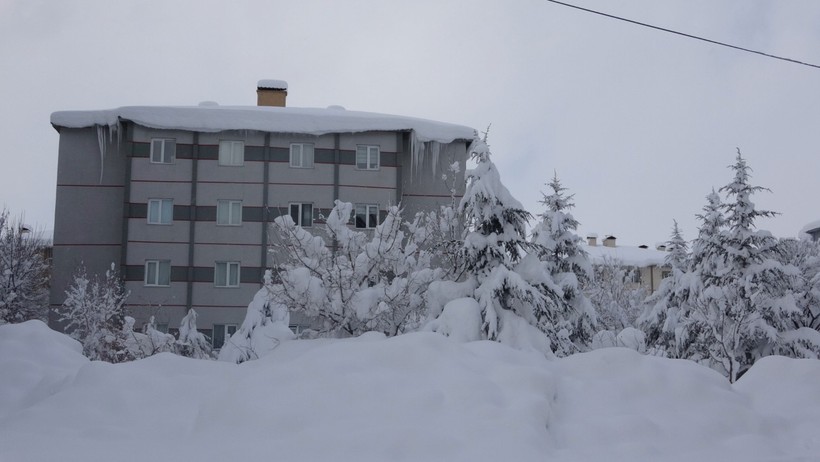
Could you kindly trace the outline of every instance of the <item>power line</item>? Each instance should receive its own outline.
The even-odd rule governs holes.
[[[568,7],[595,14],[641,26],[674,34],[726,47],[771,58],[820,69],[820,65],[813,64],[789,58],[770,54],[763,52],[721,42],[677,31],[633,20],[574,5],[555,0],[546,0],[546,1]]]

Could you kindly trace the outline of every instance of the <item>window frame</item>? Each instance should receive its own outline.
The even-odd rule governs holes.
[[[310,169],[314,168],[315,162],[315,147],[314,143],[290,143],[289,154],[289,164],[291,168]],[[299,147],[299,162],[294,164],[294,148]],[[305,162],[305,147],[310,146],[310,157],[309,162]]]
[[[218,150],[218,166],[240,167],[244,165],[245,143],[241,140],[220,140]],[[223,146],[230,146],[230,150],[229,154],[230,158],[226,159],[223,158]],[[239,156],[236,156],[235,147],[239,145]],[[238,161],[235,157],[239,157]]]
[[[149,152],[149,162],[153,164],[163,164],[168,165],[175,164],[176,158],[176,138],[151,138]],[[160,142],[161,149],[159,153],[159,160],[155,160],[155,142]],[[171,150],[170,154],[166,152],[168,143],[172,143],[173,148]]]
[[[357,145],[355,157],[356,170],[375,171],[380,170],[380,145]],[[359,161],[359,151],[364,148],[365,158],[364,168],[362,167]],[[375,151],[375,166],[371,166],[373,151]]]
[[[144,287],[170,287],[171,283],[171,269],[170,260],[162,260],[156,259],[154,260],[146,260],[144,267],[144,280],[143,278]],[[163,264],[167,265],[167,271],[168,279],[167,284],[162,284],[161,271]],[[155,276],[153,281],[149,281],[149,266],[157,266],[154,272]]]
[[[148,199],[147,206],[146,220],[148,225],[169,225],[173,224],[173,212],[174,202],[172,198],[152,198]],[[170,205],[170,215],[167,222],[162,222],[163,216],[163,209],[162,204],[169,201]],[[159,220],[153,220],[152,222],[151,205],[153,203],[159,203]]]
[[[218,199],[216,209],[216,226],[241,226],[243,222],[242,218],[243,216],[243,205],[242,200],[228,199]],[[227,212],[228,222],[220,222],[220,208],[227,206]],[[238,204],[238,217],[233,217],[233,205]],[[237,218],[235,223],[232,218]],[[222,206],[219,204],[227,204]]]
[[[238,261],[216,261],[214,265],[214,287],[221,288],[238,288],[241,284],[241,263]],[[219,272],[218,267],[221,265],[225,265],[225,278],[224,285],[219,283],[224,282],[218,280]],[[235,266],[236,278],[236,284],[230,284],[231,278],[231,268]]]
[[[292,208],[292,207],[297,206],[298,208],[297,212],[297,216],[300,217],[299,221],[294,220],[294,223],[298,226],[302,228],[310,228],[313,226],[314,218],[314,210],[313,203],[308,203],[292,202],[294,203],[289,203],[288,212],[293,220]],[[302,225],[302,220],[305,206],[310,206],[310,224],[306,225]]]
[[[358,203],[354,205],[354,227],[357,229],[375,229],[379,224],[379,214],[380,210],[378,204],[364,203]],[[359,207],[365,207],[364,211],[365,221],[364,219],[365,226],[359,226],[359,222],[358,218],[359,214]],[[371,214],[370,212],[371,208],[375,208],[375,224],[369,223]]]

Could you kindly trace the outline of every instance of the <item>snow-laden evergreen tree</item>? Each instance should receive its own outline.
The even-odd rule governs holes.
[[[181,321],[179,329],[179,337],[176,342],[175,346],[177,354],[196,359],[212,359],[212,350],[211,345],[206,336],[197,330],[197,323],[196,325],[197,314],[195,310],[189,309],[188,313]]]
[[[416,328],[425,317],[424,294],[431,282],[441,278],[442,270],[431,265],[432,256],[429,243],[431,222],[420,214],[410,223],[403,222],[400,208],[396,206],[389,207],[385,218],[372,232],[351,229],[348,224],[353,212],[353,204],[337,201],[326,220],[325,233],[327,240],[296,225],[290,216],[277,217],[273,224],[275,244],[272,250],[275,259],[279,260],[277,284],[273,287],[274,295],[294,311],[301,312],[320,323],[322,335],[359,335],[365,331],[377,330],[391,336]]]
[[[276,287],[272,279],[272,272],[268,269],[263,276],[263,286],[255,295],[247,309],[246,316],[240,328],[228,339],[219,351],[218,360],[239,363],[260,358],[274,349],[283,341],[295,338],[295,336],[288,326],[289,322],[289,312],[287,306],[278,301],[274,294]]]
[[[48,295],[49,269],[43,253],[45,242],[40,236],[24,228],[21,219],[17,220],[10,219],[8,210],[0,210],[0,323],[17,323],[33,319],[46,320],[48,307]]]
[[[703,289],[699,295],[694,313],[705,328],[704,345],[712,366],[720,370],[733,382],[759,358],[774,353],[783,342],[783,334],[791,329],[800,314],[790,290],[790,279],[798,274],[793,265],[783,265],[778,259],[778,242],[769,232],[755,229],[755,220],[762,217],[772,217],[774,212],[757,210],[750,196],[766,188],[750,185],[750,168],[738,150],[735,163],[730,167],[734,173],[734,180],[720,190],[728,196],[722,207],[727,226],[718,236],[721,251],[714,260],[701,263],[715,266],[700,273]]]
[[[107,270],[103,279],[97,277],[89,278],[83,265],[78,268],[72,283],[66,292],[66,298],[62,306],[58,311],[58,321],[62,323],[67,333],[82,344],[84,354],[90,359],[116,363],[136,359],[127,346],[128,336],[124,329],[125,314],[124,305],[128,295],[112,262],[111,268]]]
[[[702,213],[695,215],[700,222],[697,236],[693,241],[692,250],[689,260],[689,269],[678,283],[679,298],[684,309],[679,312],[678,326],[676,330],[675,357],[687,359],[708,364],[710,360],[709,348],[712,343],[712,330],[706,318],[700,314],[702,310],[692,311],[701,306],[701,295],[706,287],[718,284],[718,270],[723,267],[724,253],[722,234],[726,225],[726,219],[723,213],[723,204],[719,194],[713,189],[706,197],[706,203],[702,209]]]
[[[784,265],[793,265],[799,269],[799,275],[791,279],[792,284],[791,288],[795,304],[800,314],[793,320],[793,328],[783,334],[783,341],[776,353],[790,357],[820,359],[820,242],[808,240],[780,239],[781,261]]]
[[[670,237],[665,246],[669,252],[666,256],[665,263],[671,270],[671,275],[662,281],[657,291],[649,296],[645,302],[645,310],[637,321],[638,327],[645,333],[645,339],[650,354],[671,357],[679,357],[678,344],[679,337],[683,331],[683,322],[688,317],[689,309],[688,301],[689,291],[687,277],[689,263],[688,244],[683,238],[678,224],[675,219]]]
[[[557,308],[550,316],[553,327],[548,334],[552,334],[550,338],[557,356],[565,356],[577,351],[583,351],[588,349],[596,332],[597,316],[594,308],[581,289],[581,284],[587,282],[592,275],[592,267],[587,254],[581,246],[583,241],[576,233],[578,222],[569,211],[574,207],[572,200],[575,195],[564,195],[568,188],[563,187],[556,173],[548,185],[551,190],[550,194],[543,193],[541,202],[545,209],[539,216],[540,220],[532,230],[532,242],[538,246],[538,255],[548,273],[564,295],[553,302]],[[547,296],[559,293],[548,291]]]
[[[467,186],[458,211],[463,217],[467,233],[460,250],[459,257],[469,286],[475,287],[473,295],[480,307],[482,319],[482,332],[485,338],[496,341],[505,336],[505,320],[519,318],[534,326],[551,337],[557,337],[555,313],[560,311],[559,301],[563,299],[563,292],[544,269],[537,257],[538,246],[528,241],[526,234],[527,223],[531,216],[501,182],[499,172],[490,158],[490,151],[485,141],[476,139],[470,147],[471,156],[477,163],[476,168],[467,171]],[[536,250],[527,256],[526,249]]]

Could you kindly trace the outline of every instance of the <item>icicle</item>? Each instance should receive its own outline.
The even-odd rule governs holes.
[[[97,132],[97,137],[100,154],[100,173],[99,182],[101,185],[103,181],[104,167],[104,161],[107,147],[105,133],[108,126],[98,125],[96,126]],[[109,135],[112,130],[109,129]]]
[[[411,176],[420,175],[424,168],[425,158],[428,158],[432,164],[432,176],[436,178],[438,166],[442,152],[443,151],[445,155],[452,152],[453,146],[450,144],[445,144],[435,141],[420,141],[413,132],[410,149],[411,159]]]
[[[433,141],[429,143],[431,151],[432,169],[433,178],[437,177],[436,176],[437,169],[441,147],[440,143]]]

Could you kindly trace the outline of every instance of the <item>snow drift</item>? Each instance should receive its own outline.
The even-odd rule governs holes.
[[[143,360],[115,365],[84,360],[76,343],[36,322],[0,327],[0,461],[141,461],[147,458],[166,460],[346,460],[371,461],[596,460],[621,461],[816,460],[820,447],[820,400],[815,389],[820,380],[820,361],[773,357],[762,360],[733,386],[715,372],[687,361],[644,356],[626,348],[611,348],[554,360],[487,341],[461,343],[431,331],[389,338],[371,333],[354,339],[285,341],[264,358],[239,365],[162,354]]]

